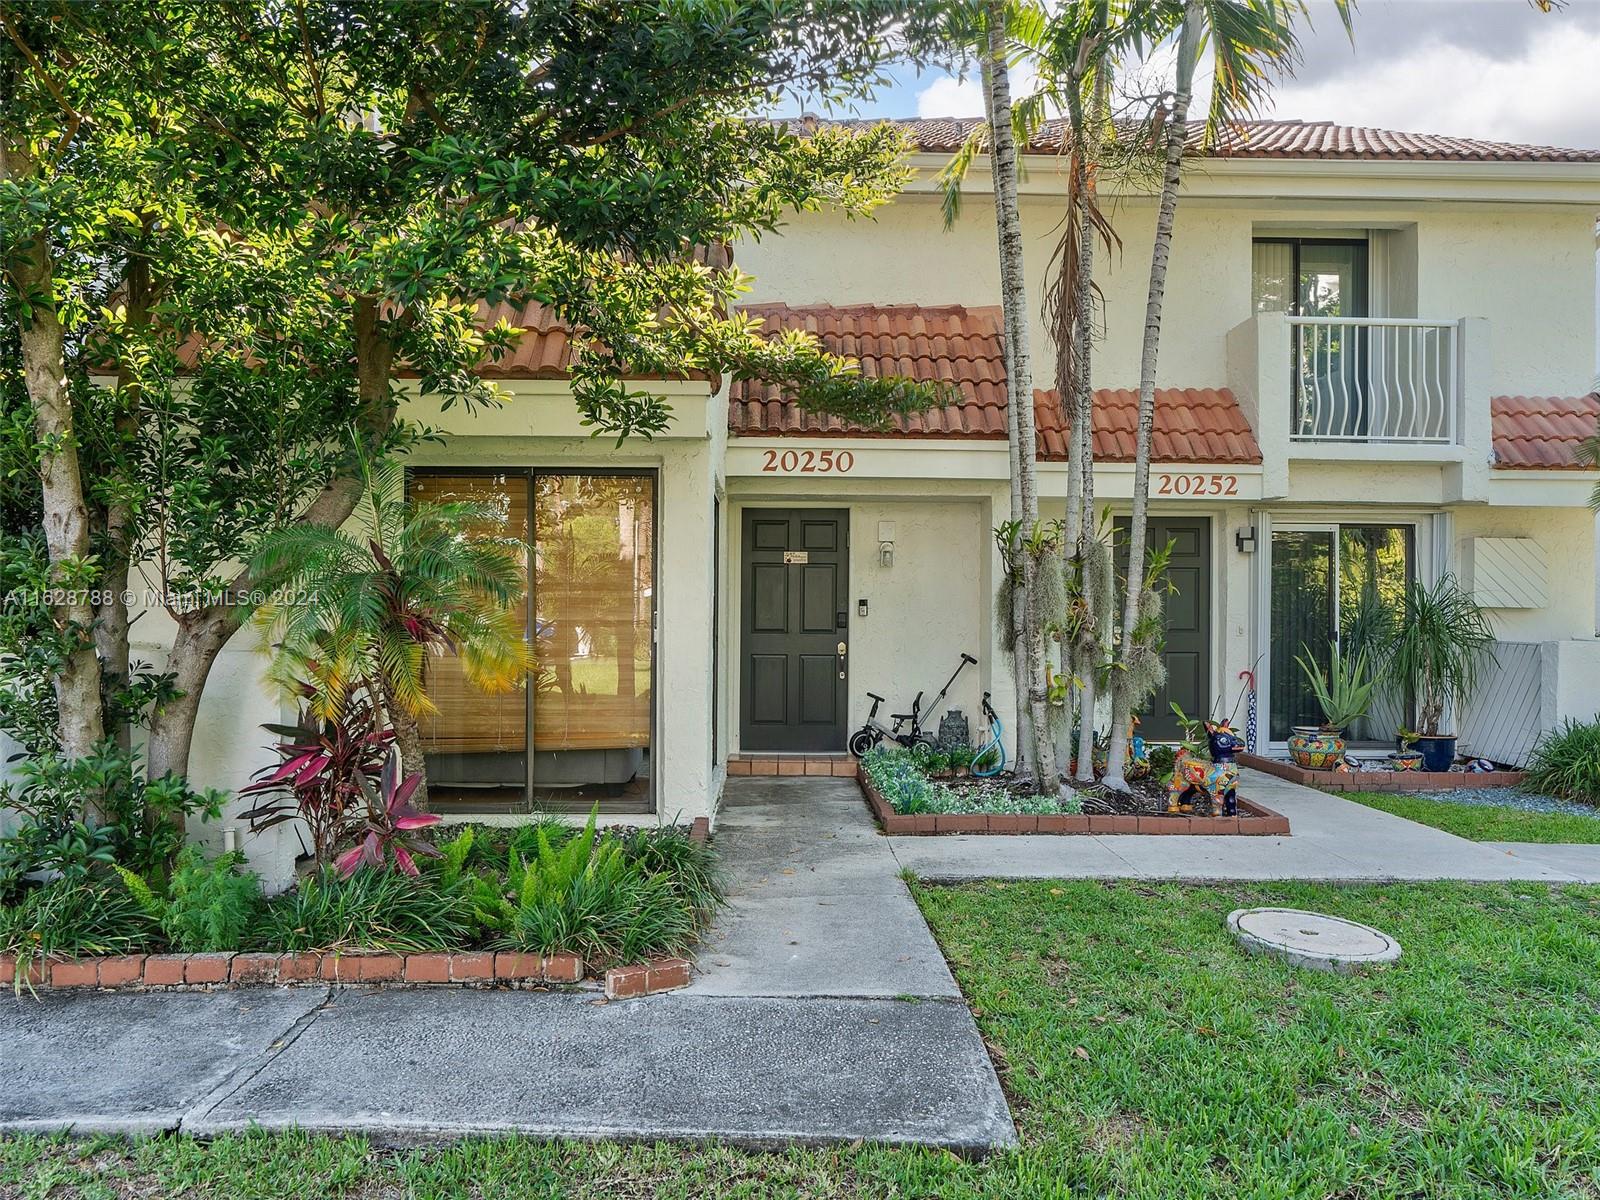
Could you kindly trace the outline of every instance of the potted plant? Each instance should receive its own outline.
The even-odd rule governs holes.
[[[1404,619],[1396,625],[1386,649],[1391,676],[1409,686],[1417,706],[1416,745],[1427,771],[1446,771],[1455,759],[1457,734],[1445,731],[1445,719],[1467,702],[1478,686],[1485,660],[1493,662],[1494,633],[1482,610],[1452,574],[1444,574],[1430,587],[1413,580],[1407,589]]]
[[[1365,649],[1347,660],[1338,644],[1331,645],[1329,668],[1324,672],[1307,647],[1297,661],[1322,710],[1324,723],[1312,731],[1297,727],[1288,741],[1289,752],[1296,765],[1310,769],[1334,769],[1343,761],[1346,747],[1344,732],[1352,724],[1366,714],[1376,682]]]
[[[1394,768],[1399,771],[1416,771],[1422,769],[1422,754],[1414,748],[1421,735],[1402,726],[1396,732],[1396,751],[1393,757]]]

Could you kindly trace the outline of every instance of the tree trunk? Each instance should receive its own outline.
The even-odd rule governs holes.
[[[131,575],[131,558],[137,522],[126,488],[115,489],[102,515],[103,545],[102,599],[97,608],[96,645],[101,663],[103,704],[109,716],[116,693],[127,686],[131,668],[129,606],[126,598]],[[136,376],[123,361],[118,369],[116,433],[119,450],[127,447],[137,435],[141,418],[141,389]],[[140,334],[148,328],[151,291],[149,264],[141,253],[131,255],[125,281],[127,317],[129,328]],[[123,752],[131,748],[133,718],[119,719],[109,733]]]
[[[1188,0],[1177,53],[1174,101],[1167,132],[1165,168],[1150,273],[1142,355],[1134,485],[1127,573],[1123,608],[1120,659],[1125,661],[1132,641],[1144,579],[1150,468],[1150,447],[1154,417],[1154,400],[1164,295],[1187,130],[1187,121],[1204,14],[1201,0]],[[1132,698],[1125,670],[1112,675],[1112,719],[1105,785],[1126,791],[1125,771]]]
[[[1103,653],[1104,641],[1099,634],[1106,618],[1097,608],[1087,573],[1095,569],[1098,536],[1095,501],[1092,419],[1092,286],[1094,266],[1093,231],[1086,190],[1080,225],[1077,334],[1081,346],[1072,380],[1070,452],[1075,453],[1081,464],[1077,479],[1079,519],[1072,551],[1084,590],[1085,636],[1092,641],[1091,661],[1081,689],[1076,778],[1082,782],[1094,782],[1093,755],[1099,660]],[[1089,187],[1086,172],[1083,187]]]
[[[387,679],[379,673],[384,704],[390,724],[395,734],[395,743],[400,753],[403,778],[415,775],[420,781],[409,803],[420,812],[429,812],[429,799],[424,748],[417,720],[414,714],[397,702]]]
[[[1032,744],[1026,682],[1028,678],[1026,637],[1021,618],[1024,602],[1019,564],[1010,545],[1002,546],[1005,572],[1013,581],[1008,634],[1016,721],[1016,753],[1012,756],[1018,774],[1024,770],[1025,748]],[[1008,402],[1006,417],[1008,444],[1009,485],[1009,520],[1020,521],[1022,511],[1022,468],[1017,405]],[[994,132],[995,84],[991,55],[985,54],[981,67],[986,109],[991,131],[992,179],[994,185],[997,230],[1001,229],[1004,219],[999,188],[999,165]],[[1015,346],[1008,317],[1003,317],[1003,361],[1008,381],[1016,376],[1014,357]],[[1004,287],[1004,235],[999,233],[1002,281]]]
[[[209,609],[180,617],[168,662],[179,696],[152,712],[147,745],[147,770],[150,778],[156,779],[171,775],[187,778],[195,723],[204,688],[217,655],[242,623],[238,609],[216,606]]]
[[[186,639],[180,631],[168,664],[186,695],[155,712],[151,718],[149,772],[153,778],[166,774],[188,775],[193,729],[205,683],[217,654],[247,614],[242,606],[220,603],[187,617],[194,627],[212,632]],[[355,303],[353,318],[357,352],[358,426],[373,445],[383,438],[394,423],[397,409],[390,392],[394,344],[380,323],[376,298],[359,296]],[[360,480],[351,474],[332,478],[296,519],[300,523],[336,528],[348,520],[360,499]],[[252,589],[255,581],[248,568],[234,577],[229,590],[235,594]]]
[[[65,335],[54,306],[54,265],[48,242],[49,229],[42,224],[26,232],[12,230],[6,266],[20,297],[33,301],[31,315],[21,323],[20,340],[25,384],[39,444],[43,521],[52,572],[52,588],[61,593],[50,606],[53,621],[74,643],[62,661],[55,683],[60,753],[69,760],[85,757],[105,738],[99,666],[93,632],[95,614],[89,591],[94,586],[74,573],[91,554],[89,511],[85,499],[70,392],[67,386]],[[0,141],[0,181],[19,182],[35,177],[38,166],[21,146]]]
[[[1050,744],[1043,630],[1032,611],[1039,563],[1025,546],[1039,522],[1035,474],[1036,448],[1028,322],[1028,301],[1023,266],[1023,244],[1017,192],[1017,162],[1007,64],[1004,0],[988,0],[987,15],[986,87],[1007,364],[1008,426],[1012,466],[1013,521],[1018,523],[1012,556],[1017,585],[1013,606],[1013,664],[1018,690],[1019,747],[1028,746],[1034,756],[1033,775],[1040,790],[1055,790],[1054,754]]]

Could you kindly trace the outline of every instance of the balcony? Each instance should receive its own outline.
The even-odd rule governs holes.
[[[1395,318],[1289,317],[1292,414],[1289,435],[1292,442],[1436,445],[1456,445],[1461,396],[1460,322]]]
[[[1441,501],[1486,499],[1490,456],[1489,329],[1484,318],[1447,319],[1311,317],[1264,311],[1230,330],[1226,345],[1228,381],[1255,433],[1263,454],[1263,496],[1288,496],[1290,463],[1430,466],[1437,468]]]

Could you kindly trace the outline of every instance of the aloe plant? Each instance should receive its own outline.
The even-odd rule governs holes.
[[[1366,714],[1378,680],[1371,668],[1367,652],[1363,649],[1352,659],[1346,659],[1336,641],[1331,647],[1328,671],[1324,672],[1312,655],[1310,649],[1303,644],[1304,654],[1296,658],[1323,712],[1326,728],[1343,730]]]

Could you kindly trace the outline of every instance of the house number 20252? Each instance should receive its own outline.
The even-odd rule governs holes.
[[[1163,474],[1158,475],[1156,494],[1163,496],[1238,496],[1238,476],[1230,474]]]
[[[783,450],[768,449],[763,452],[761,469],[763,473],[807,474],[822,473],[849,473],[856,464],[853,452],[846,450]]]

